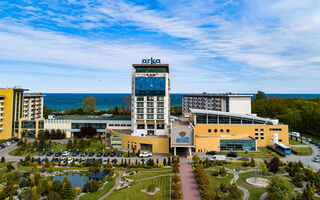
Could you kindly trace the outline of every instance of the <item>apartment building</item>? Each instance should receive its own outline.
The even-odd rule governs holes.
[[[35,93],[31,94],[26,94],[24,95],[23,110],[23,118],[25,118],[29,120],[34,120],[38,118],[42,118],[43,116],[43,112],[44,96],[46,96],[41,94],[41,93]]]
[[[251,99],[252,95],[227,94],[212,94],[204,93],[200,94],[187,94],[183,95],[182,102],[182,112],[185,113],[190,113],[190,110],[193,109],[210,110],[214,111],[231,112],[241,114],[251,114]]]

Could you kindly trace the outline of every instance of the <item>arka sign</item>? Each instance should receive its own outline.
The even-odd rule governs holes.
[[[155,59],[151,57],[151,59],[142,59],[142,64],[160,64],[160,62],[161,64],[160,59]]]
[[[187,137],[183,137],[186,136],[186,132],[184,131],[182,131],[178,134],[182,137],[181,138],[177,138],[176,141],[178,143],[189,143],[189,138]]]

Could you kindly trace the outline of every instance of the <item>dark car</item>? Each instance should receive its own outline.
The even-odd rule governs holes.
[[[122,152],[118,152],[117,157],[122,157],[123,155],[123,153]]]
[[[54,153],[49,151],[49,152],[45,155],[50,156],[54,155]]]
[[[40,151],[38,155],[41,156],[45,155],[47,153],[43,151]]]
[[[7,147],[3,144],[0,144],[1,149],[2,148],[3,148]]]
[[[72,155],[73,156],[78,156],[79,155],[79,151],[74,151]]]
[[[240,157],[242,158],[238,158],[237,160],[242,161],[249,161],[249,158],[247,157]]]
[[[98,157],[102,157],[103,153],[102,152],[98,152],[96,156]]]
[[[88,159],[89,163],[91,163],[96,159],[92,158],[90,158]],[[90,155],[90,154],[89,153],[89,155]]]
[[[316,144],[316,141],[312,141],[314,140],[310,141],[311,144]]]
[[[227,154],[227,157],[237,157],[238,156],[236,152],[231,152]]]
[[[109,152],[105,152],[103,156],[106,157],[110,156],[109,155]]]
[[[81,155],[81,157],[83,157],[87,156],[88,153],[86,152],[82,152]]]
[[[91,157],[95,155],[95,153],[94,152],[90,152],[89,155],[89,157]]]
[[[218,153],[215,151],[210,151],[205,154],[207,155],[216,155]]]
[[[320,147],[320,143],[318,142],[314,144],[317,146]]]
[[[59,157],[63,154],[60,152],[56,152],[55,155],[55,157]]]
[[[111,157],[114,157],[116,154],[113,150],[110,154]]]
[[[111,163],[115,164],[116,162],[117,164],[117,158],[116,160],[115,158],[111,160]]]

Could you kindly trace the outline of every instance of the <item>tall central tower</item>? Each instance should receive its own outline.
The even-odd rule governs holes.
[[[169,64],[157,64],[133,64],[132,75],[132,104],[131,108],[132,130],[132,136],[169,136],[169,129],[170,107],[170,97],[169,93],[170,89],[169,70]],[[161,63],[158,58],[157,63]]]

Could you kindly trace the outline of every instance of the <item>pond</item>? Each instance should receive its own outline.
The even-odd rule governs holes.
[[[67,176],[70,181],[72,184],[73,188],[77,187],[81,187],[79,188],[83,189],[84,184],[90,179],[86,176],[78,174],[68,174]],[[59,176],[54,176],[53,181],[58,180],[60,180],[62,182],[65,176],[66,175],[63,175]]]

